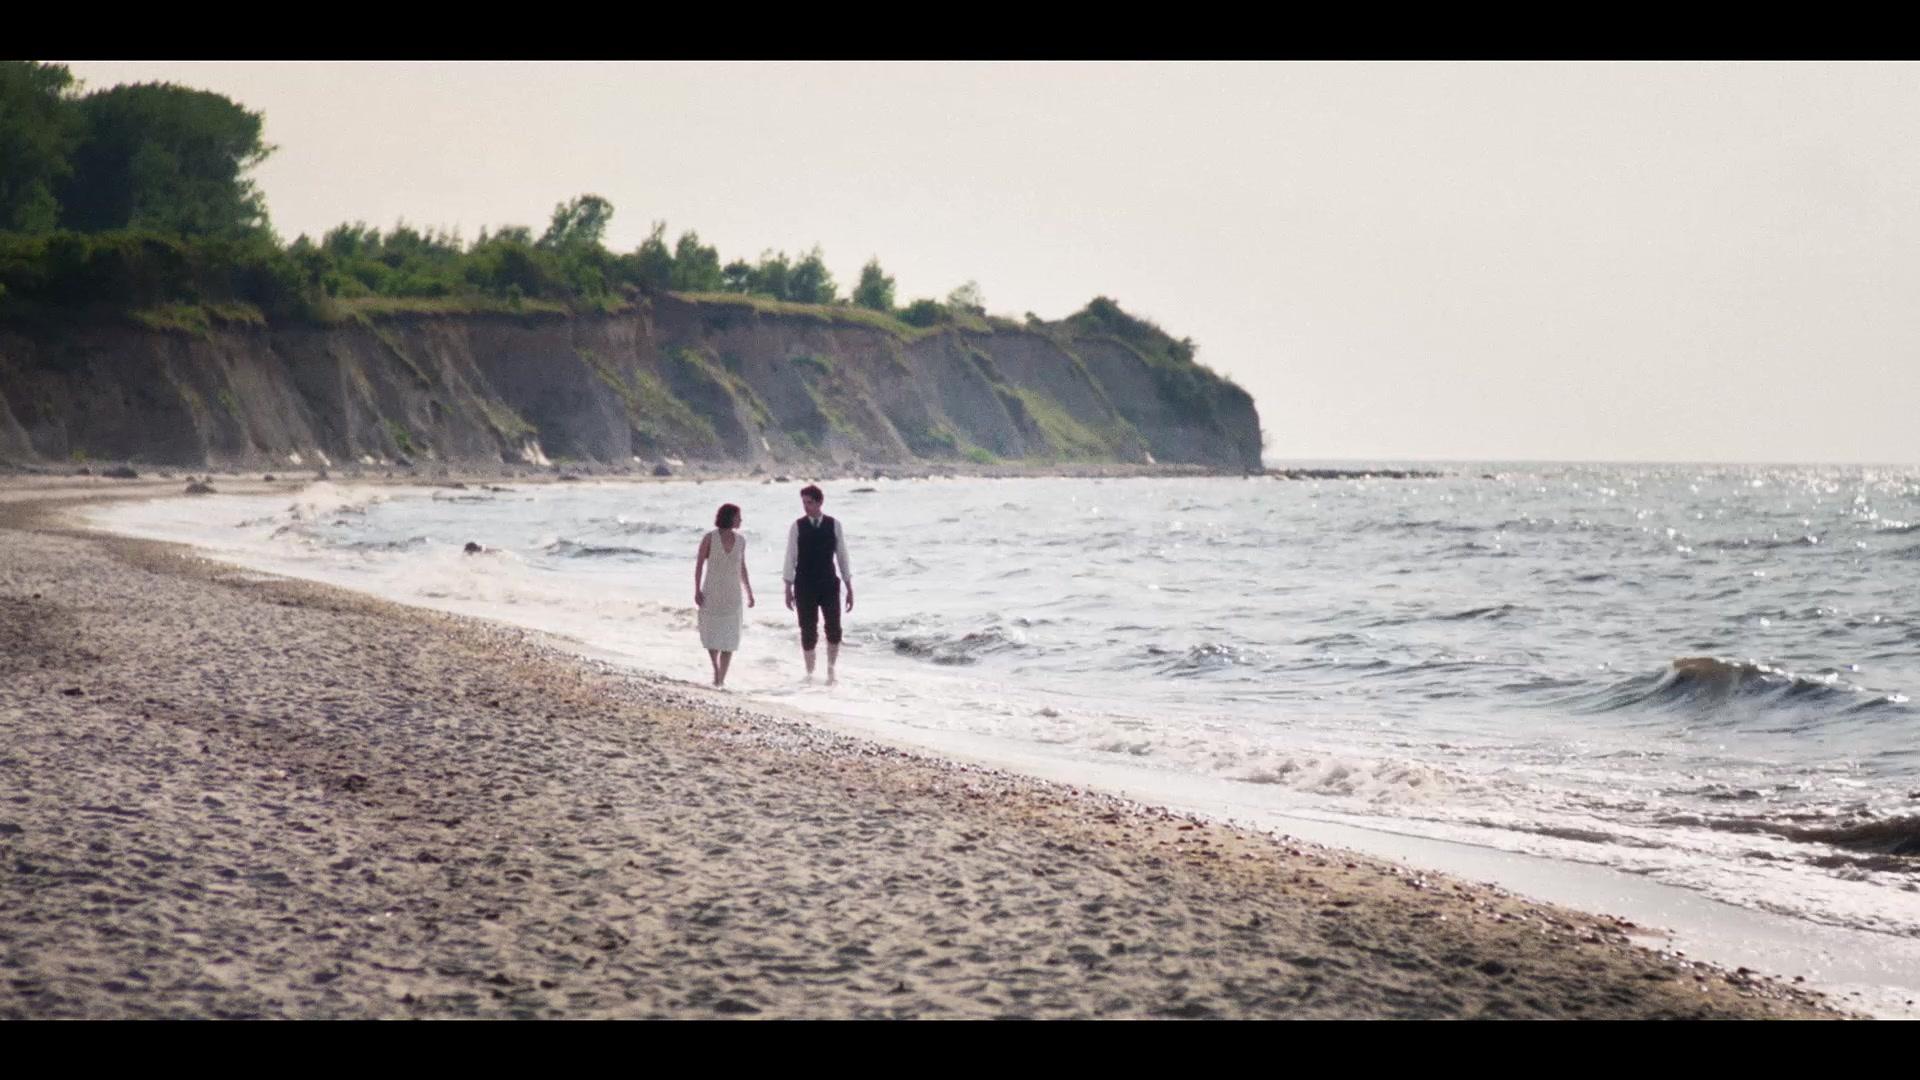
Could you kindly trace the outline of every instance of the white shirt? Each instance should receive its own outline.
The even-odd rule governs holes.
[[[796,580],[800,522],[796,520],[790,528],[784,562],[783,578],[786,583],[791,584]],[[840,520],[835,517],[834,522],[836,534],[835,560],[842,580],[850,584],[851,574],[846,542]],[[808,516],[806,520],[812,521],[811,527],[819,527],[819,521]]]

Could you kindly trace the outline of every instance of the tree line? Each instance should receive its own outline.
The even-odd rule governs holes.
[[[162,83],[120,85],[86,94],[63,65],[0,61],[0,304],[58,306],[244,303],[270,316],[316,316],[341,302],[370,297],[555,303],[578,309],[605,308],[644,292],[731,293],[805,304],[851,304],[925,327],[986,311],[978,285],[970,281],[944,298],[897,302],[894,279],[872,258],[844,296],[817,247],[797,257],[768,250],[756,260],[725,259],[690,229],[670,243],[663,222],[632,252],[610,251],[604,238],[615,207],[600,195],[585,194],[556,206],[543,233],[518,225],[485,230],[469,243],[454,232],[399,223],[384,231],[358,221],[284,244],[273,230],[264,197],[248,174],[276,149],[264,141],[264,117],[217,93]]]

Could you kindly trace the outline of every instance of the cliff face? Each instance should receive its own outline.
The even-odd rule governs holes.
[[[1193,363],[1176,366],[1120,338],[1057,325],[905,334],[823,310],[766,310],[747,303],[666,295],[613,315],[412,315],[366,318],[334,326],[231,324],[198,331],[148,329],[124,323],[0,327],[0,461],[132,460],[189,467],[274,467],[295,463],[581,461],[628,464],[664,456],[748,462],[908,463],[921,460],[1156,461],[1259,469],[1260,430],[1246,392]]]

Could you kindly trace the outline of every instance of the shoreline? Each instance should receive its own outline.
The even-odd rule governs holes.
[[[711,700],[692,686],[584,660],[523,631],[218,564],[175,546],[69,529],[58,520],[66,500],[178,493],[172,480],[117,486],[0,483],[0,603],[8,607],[7,739],[0,768],[23,794],[0,809],[0,845],[18,870],[1,897],[8,981],[0,983],[2,1016],[732,1016],[1833,1016],[1820,994],[1633,945],[1627,925],[1333,848],[1231,827],[1064,784],[1013,775]]]
[[[590,481],[646,482],[650,481],[829,482],[947,478],[1191,478],[1315,480],[1340,479],[1430,479],[1452,475],[1444,470],[1392,468],[1272,467],[1250,470],[1204,465],[1115,462],[1029,464],[1025,463],[923,462],[908,464],[813,464],[769,466],[764,463],[675,461],[667,474],[655,473],[656,465],[581,463],[481,466],[470,462],[397,465],[386,462],[317,467],[305,464],[254,468],[148,465],[125,462],[0,464],[0,486],[25,480],[42,482],[119,483],[204,479],[210,481],[289,484],[322,481],[430,486],[457,483],[536,483]],[[116,470],[131,470],[135,476],[112,476]]]

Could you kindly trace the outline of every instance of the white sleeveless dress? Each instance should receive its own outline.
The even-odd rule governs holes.
[[[708,533],[709,552],[703,589],[705,600],[699,611],[698,621],[702,646],[706,649],[729,652],[738,651],[743,619],[742,559],[745,539],[736,533],[732,552],[727,551],[718,530]]]

